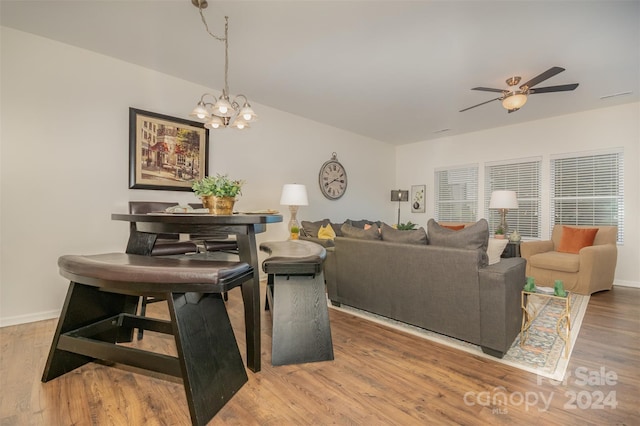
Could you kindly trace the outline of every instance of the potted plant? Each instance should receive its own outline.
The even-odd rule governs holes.
[[[232,214],[234,204],[236,200],[236,196],[241,195],[241,191],[244,181],[240,180],[232,180],[226,175],[217,174],[216,176],[207,176],[193,183],[192,188],[196,196],[200,197],[204,207],[209,209],[210,213],[216,215],[228,215]]]
[[[500,226],[498,226],[495,231],[495,238],[498,239],[504,239],[505,237],[504,233],[504,229]]]
[[[400,230],[414,230],[416,225],[410,221],[409,221],[405,224],[406,223],[401,223],[397,225],[397,229]]]
[[[299,239],[300,229],[299,227],[294,225],[294,226],[291,227],[290,232],[290,236],[292,240],[296,240]]]

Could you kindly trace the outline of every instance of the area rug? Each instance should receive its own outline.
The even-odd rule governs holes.
[[[532,302],[536,299],[540,306],[541,311],[532,324],[524,346],[520,347],[520,335],[517,336],[510,349],[504,357],[500,359],[484,354],[479,346],[426,330],[384,317],[344,305],[337,307],[329,305],[331,308],[381,324],[422,338],[440,343],[496,362],[504,364],[557,381],[563,381],[571,354],[579,333],[589,300],[589,296],[571,294],[571,326],[569,354],[566,358],[564,353],[565,343],[558,335],[556,331],[556,323],[564,308],[564,301],[557,299],[543,298],[531,298]]]

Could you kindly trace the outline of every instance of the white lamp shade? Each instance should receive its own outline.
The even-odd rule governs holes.
[[[515,191],[503,190],[493,191],[492,193],[489,205],[489,208],[494,209],[517,209],[518,205],[517,196]]]
[[[308,205],[307,191],[305,185],[299,184],[286,184],[283,186],[280,203],[282,205],[287,205],[304,206]]]

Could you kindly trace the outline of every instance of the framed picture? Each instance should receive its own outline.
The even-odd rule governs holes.
[[[177,191],[191,191],[192,181],[205,177],[208,173],[208,146],[209,132],[202,123],[168,116],[129,107],[129,188],[136,189],[170,190]]]
[[[412,185],[411,190],[411,209],[412,213],[425,213],[425,197],[426,185]]]

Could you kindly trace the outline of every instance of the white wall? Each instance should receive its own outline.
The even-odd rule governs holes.
[[[624,148],[624,183],[625,187],[624,244],[619,246],[615,284],[640,287],[640,103],[632,103],[543,120],[418,143],[398,147],[396,151],[396,179],[399,186],[406,188],[416,184],[427,184],[426,214],[411,214],[410,220],[422,224],[427,218],[434,217],[434,170],[439,167],[479,164],[479,207],[482,212],[484,204],[483,200],[491,194],[484,194],[484,167],[486,162],[542,156],[542,236],[550,236],[549,199],[549,159],[554,154],[587,152],[620,147]]]
[[[202,93],[210,89],[111,58],[8,28],[1,27],[1,100],[0,287],[0,325],[8,325],[58,316],[69,282],[59,276],[56,261],[61,254],[83,254],[124,250],[128,235],[128,223],[110,220],[111,212],[126,212],[128,200],[173,200],[186,203],[198,201],[191,192],[128,190],[128,108],[132,107],[186,119]],[[394,186],[395,150],[392,146],[253,103],[261,119],[250,131],[239,132],[228,129],[211,133],[210,174],[219,172],[248,181],[237,205],[238,210],[280,209],[288,222],[289,212],[278,204],[283,183],[307,184],[310,206],[300,208],[297,218],[312,220],[328,217],[335,220],[370,218],[373,214],[382,220],[393,221],[395,209],[388,199],[389,189]],[[330,202],[321,195],[317,182],[319,168],[334,150],[348,171],[349,187],[342,199]],[[258,240],[286,238],[285,223],[271,226]]]

